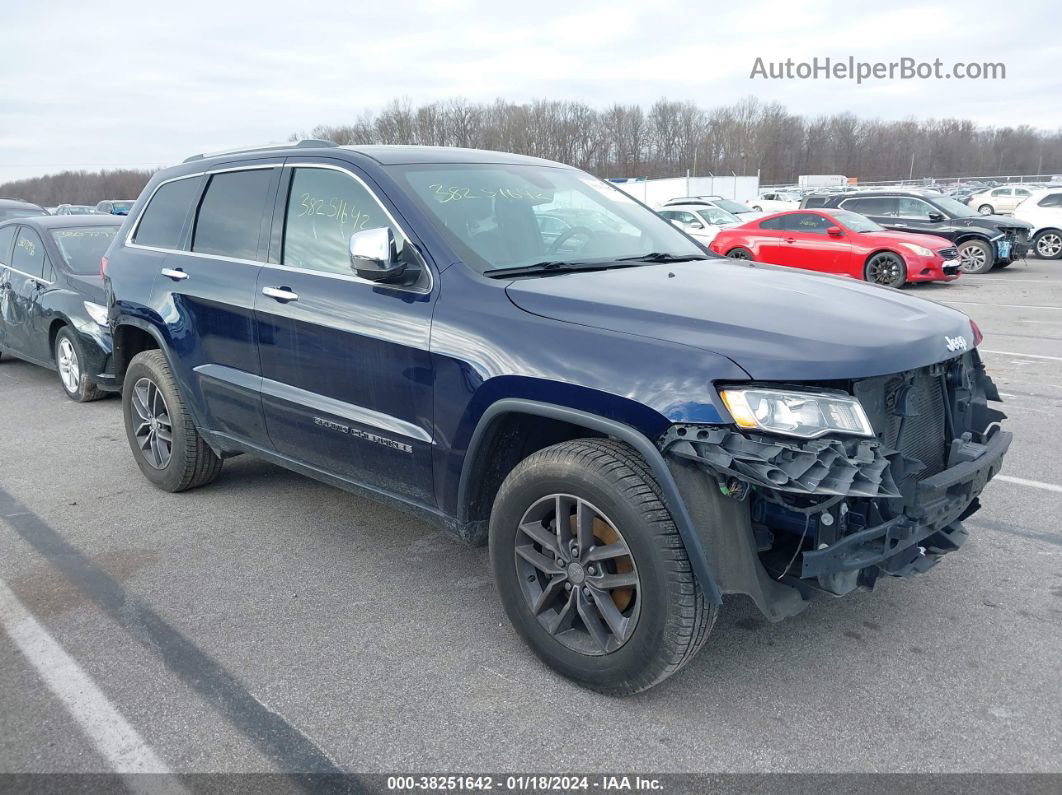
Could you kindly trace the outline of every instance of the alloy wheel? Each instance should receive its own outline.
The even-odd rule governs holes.
[[[959,249],[959,259],[960,269],[967,272],[977,272],[984,267],[986,263],[987,255],[982,247],[975,245],[971,245]]]
[[[76,394],[80,385],[81,376],[79,363],[76,351],[69,338],[63,337],[59,342],[57,348],[57,364],[60,377],[66,390],[72,394]]]
[[[876,284],[888,286],[896,286],[902,283],[902,275],[903,267],[898,257],[887,253],[881,253],[873,257],[867,265],[867,280]]]
[[[156,469],[164,469],[170,461],[172,450],[172,426],[167,405],[163,396],[155,383],[147,378],[141,378],[135,383],[130,402],[131,407],[134,413],[135,435],[140,451],[148,463]]]
[[[740,260],[749,260],[750,258],[749,254],[745,250],[741,249],[735,249],[727,254],[727,257],[730,258]]]
[[[527,607],[545,630],[564,646],[581,654],[598,656],[616,651],[631,637],[640,613],[640,580],[630,548],[613,522],[588,501],[572,495],[552,494],[537,501],[526,511],[520,523],[515,545],[515,565]]]
[[[1036,244],[1037,254],[1044,258],[1057,258],[1062,251],[1062,235],[1055,233],[1048,233],[1040,236]]]

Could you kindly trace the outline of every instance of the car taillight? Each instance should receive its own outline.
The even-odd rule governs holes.
[[[105,256],[101,258],[100,273],[101,278],[106,276],[106,271],[108,263],[107,257]]]
[[[983,335],[981,331],[975,321],[971,319],[970,324],[973,335],[974,343],[974,347],[978,346],[983,340]]]

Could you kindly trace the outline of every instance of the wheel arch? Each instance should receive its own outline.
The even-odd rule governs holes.
[[[64,314],[59,314],[49,322],[48,332],[49,354],[52,360],[55,361],[55,348],[58,335],[61,329],[65,327],[73,327],[73,325],[68,317]]]
[[[130,361],[140,352],[156,349],[161,350],[168,360],[171,358],[159,331],[150,324],[135,318],[122,318],[112,328],[113,360],[116,383],[121,384]]]
[[[564,429],[575,431],[578,436],[592,436],[614,438],[629,444],[646,462],[661,488],[699,584],[708,600],[716,604],[721,603],[721,593],[701,541],[674,477],[659,449],[643,432],[623,422],[579,409],[523,398],[510,397],[497,400],[484,411],[472,435],[465,455],[458,487],[458,503],[459,519],[463,525],[476,525],[484,521],[483,510],[487,509],[487,517],[498,487],[512,468],[507,460],[496,460],[491,452],[505,447],[497,441],[505,442],[506,423],[548,420],[557,431]],[[525,450],[521,448],[513,466],[525,457]]]

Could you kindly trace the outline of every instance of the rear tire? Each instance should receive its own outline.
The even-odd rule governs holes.
[[[490,518],[490,557],[501,600],[516,630],[540,659],[557,672],[592,690],[614,695],[628,695],[650,688],[680,669],[703,645],[717,617],[718,607],[707,602],[694,577],[686,551],[657,484],[645,462],[626,444],[604,439],[580,439],[555,445],[530,455],[513,469],[500,488]],[[557,515],[566,515],[558,533]]]
[[[1057,259],[1062,258],[1062,232],[1054,230],[1044,230],[1037,234],[1033,241],[1032,246],[1038,257],[1045,259]]]
[[[106,393],[98,389],[84,369],[87,361],[77,334],[65,325],[57,333],[54,344],[53,355],[62,388],[67,397],[76,402],[82,403],[94,401],[104,397]]]
[[[994,214],[994,209],[992,205],[988,204],[983,204],[978,207],[978,212],[982,215],[990,215]]]
[[[169,492],[180,492],[212,482],[220,473],[222,461],[210,448],[198,433],[187,407],[180,394],[164,354],[158,350],[140,352],[132,360],[125,375],[122,394],[123,412],[128,442],[142,472],[156,487]]]
[[[727,252],[726,257],[739,260],[753,260],[753,255],[748,249],[741,247],[737,247]]]
[[[964,273],[975,274],[982,274],[991,270],[994,265],[995,254],[993,248],[988,242],[977,239],[972,239],[964,242],[958,246],[960,267]]]

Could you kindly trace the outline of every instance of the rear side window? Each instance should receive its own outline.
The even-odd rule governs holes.
[[[256,169],[221,173],[213,175],[200,204],[193,237],[192,251],[247,260],[257,259],[260,233],[267,200],[272,199],[268,194],[273,169]]]
[[[1038,206],[1043,207],[1062,207],[1062,193],[1055,193],[1044,197],[1044,198],[1039,201]],[[2,254],[3,250],[2,246],[0,246],[0,254]]]
[[[777,216],[779,217],[769,218],[759,223],[759,228],[766,230],[782,230],[786,228],[786,216]]]
[[[142,215],[135,233],[134,242],[139,245],[168,249],[179,249],[181,242],[181,235],[198,194],[201,183],[201,178],[196,177],[176,180],[162,185],[154,194]]]
[[[11,268],[34,277],[44,278],[46,254],[42,240],[35,231],[22,227],[19,232],[12,257]]]
[[[284,265],[305,269],[352,275],[349,250],[349,239],[356,231],[391,226],[401,256],[405,244],[400,231],[390,224],[385,212],[364,186],[350,175],[333,169],[296,168],[293,173],[287,205],[282,261]]]
[[[824,207],[826,206],[829,200],[829,196],[809,196],[804,199],[802,206],[807,208]]]
[[[16,228],[15,224],[0,229],[0,263],[9,264],[12,246],[14,239]]]
[[[842,202],[841,208],[865,215],[897,215],[899,206],[898,199],[894,197],[869,197],[865,198],[849,199]]]

